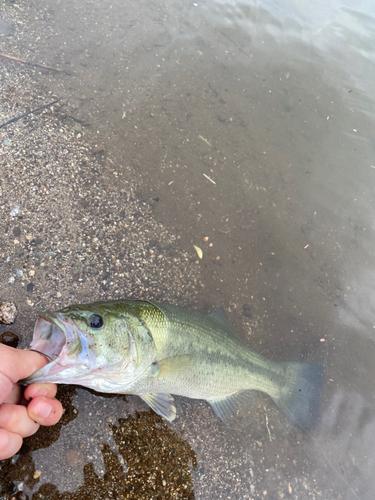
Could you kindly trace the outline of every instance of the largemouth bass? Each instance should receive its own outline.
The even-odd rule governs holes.
[[[47,312],[40,315],[35,326],[31,348],[45,354],[52,360],[41,369],[26,379],[22,383],[44,382],[82,385],[100,392],[138,395],[158,414],[171,422],[177,415],[172,394],[208,401],[217,415],[225,422],[247,402],[254,390],[268,394],[294,425],[306,431],[315,424],[319,415],[319,398],[324,376],[323,365],[319,363],[273,362],[249,350],[233,332],[222,308],[207,316],[172,305],[138,300],[119,300],[69,306],[56,312]]]

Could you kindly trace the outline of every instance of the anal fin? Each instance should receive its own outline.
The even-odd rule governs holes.
[[[207,400],[212,407],[217,416],[225,423],[227,424],[232,417],[236,414],[238,410],[245,407],[252,399],[254,391],[250,390],[245,391],[237,392],[229,396],[223,398],[211,400]]]
[[[176,409],[172,395],[168,394],[154,394],[150,393],[150,394],[139,395],[157,414],[163,417],[169,421],[173,421],[176,416]]]

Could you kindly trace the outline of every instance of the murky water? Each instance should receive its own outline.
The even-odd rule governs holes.
[[[193,244],[203,249],[201,290],[198,299],[200,309],[229,308],[230,321],[252,349],[279,360],[324,361],[327,371],[321,422],[311,435],[292,430],[271,402],[259,396],[250,422],[240,430],[225,427],[204,403],[182,400],[179,419],[170,426],[162,425],[165,440],[178,439],[187,457],[174,473],[183,477],[180,494],[189,498],[276,499],[282,498],[373,499],[375,492],[374,468],[375,412],[374,394],[375,320],[373,303],[375,258],[374,216],[375,192],[374,92],[375,72],[374,36],[375,9],[371,1],[267,2],[212,1],[208,2],[110,1],[38,0],[40,50],[52,64],[59,64],[66,74],[39,76],[49,89],[72,103],[75,118],[90,124],[88,131],[109,153],[119,173],[135,169],[139,178],[140,196],[152,204],[154,216],[177,233],[185,250],[193,252]],[[79,416],[71,419],[52,446],[32,452],[36,470],[43,470],[42,481],[26,491],[30,494],[49,482],[61,493],[74,494],[89,477],[87,463],[103,481],[102,495],[126,480],[129,466],[116,433],[119,418],[125,418],[130,404],[79,390],[72,399]],[[109,478],[111,467],[99,453],[105,443],[117,464],[117,475]],[[155,463],[147,461],[151,451],[141,447],[140,460],[145,471]],[[161,429],[144,423],[156,444]],[[52,457],[58,457],[55,467],[47,466]]]

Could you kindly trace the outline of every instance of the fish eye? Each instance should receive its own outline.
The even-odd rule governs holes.
[[[102,327],[104,323],[102,318],[100,315],[96,314],[91,314],[88,319],[90,327],[96,329],[98,329]]]

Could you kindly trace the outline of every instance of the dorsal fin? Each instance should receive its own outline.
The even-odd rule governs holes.
[[[219,321],[225,325],[226,326],[230,328],[227,315],[223,307],[221,305],[220,307],[208,315],[210,317],[215,319],[215,320]]]

